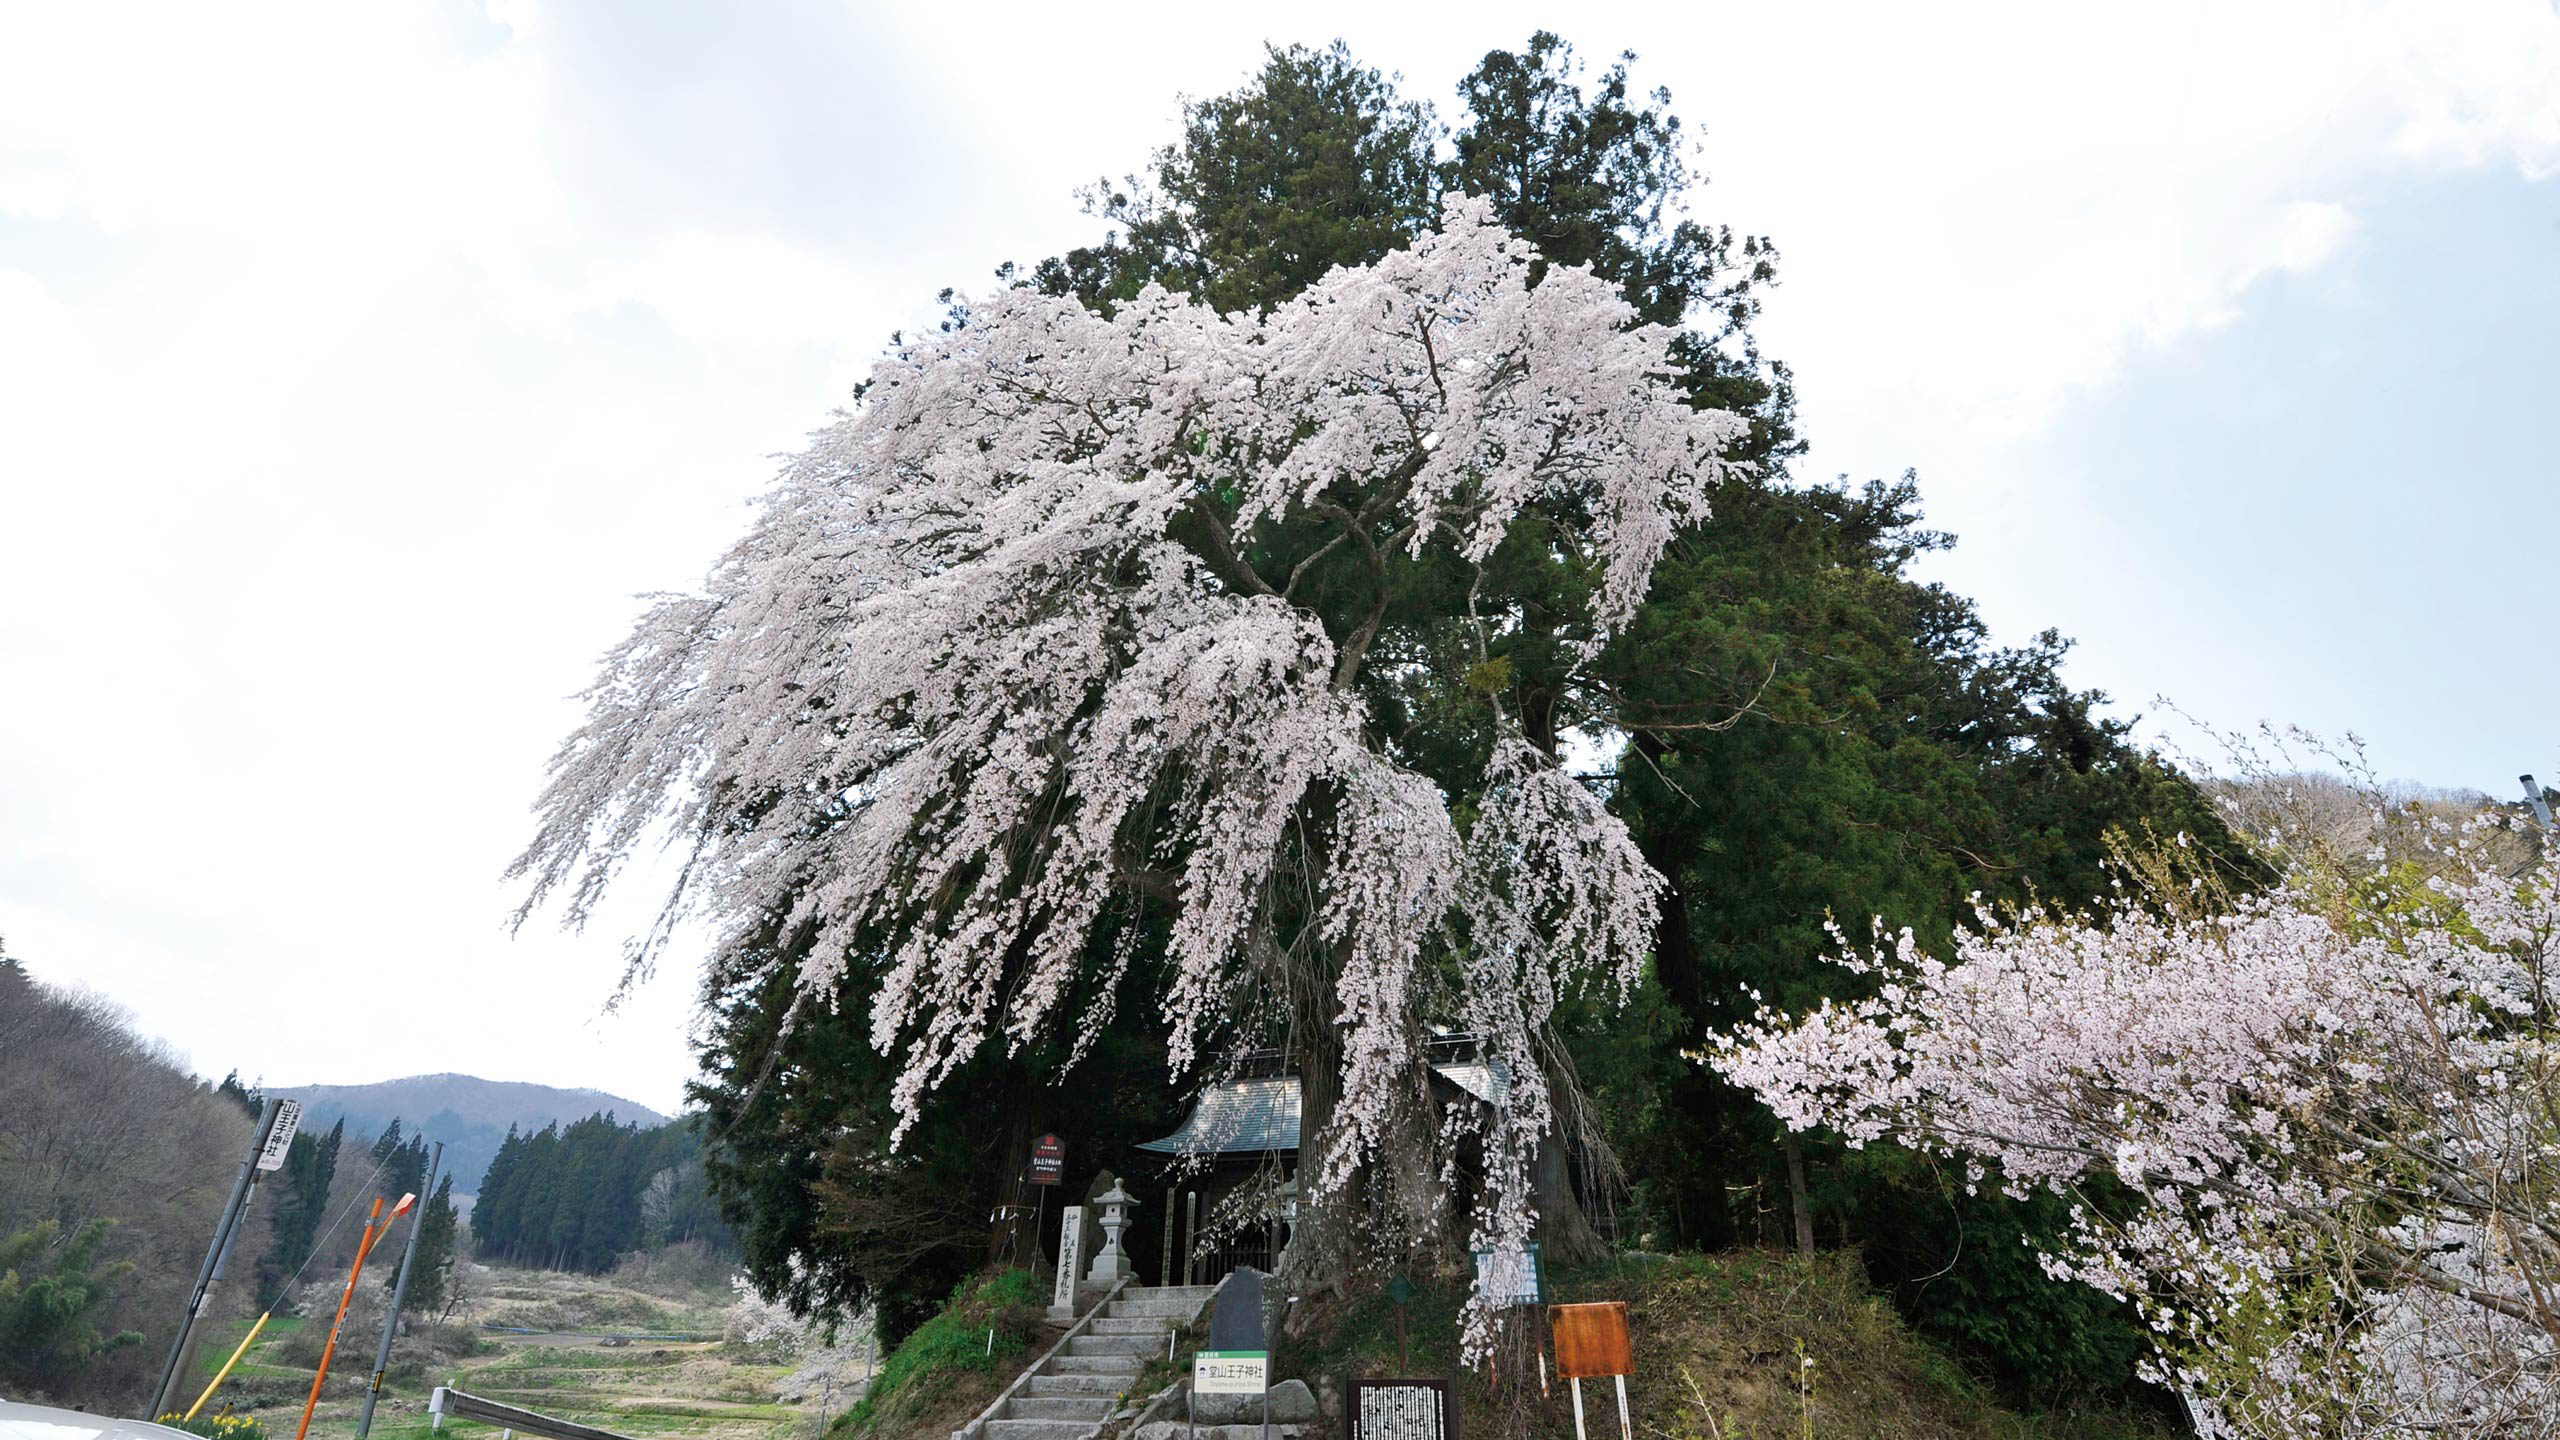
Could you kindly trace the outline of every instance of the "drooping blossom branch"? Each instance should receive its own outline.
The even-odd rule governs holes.
[[[1170,903],[1162,1018],[1178,1073],[1261,991],[1313,974],[1329,984],[1342,1064],[1335,1122],[1307,1150],[1318,1183],[1340,1185],[1376,1153],[1419,1065],[1416,1037],[1440,1022],[1483,1029],[1519,1073],[1486,1130],[1492,1235],[1526,1232],[1525,1159],[1552,1120],[1529,1045],[1563,993],[1632,971],[1649,937],[1657,882],[1619,822],[1543,753],[1507,734],[1483,776],[1433,776],[1405,767],[1371,735],[1359,674],[1386,618],[1391,563],[1437,552],[1480,567],[1529,509],[1569,520],[1590,574],[1567,647],[1585,658],[1633,611],[1669,535],[1695,519],[1742,421],[1682,402],[1666,329],[1639,325],[1611,285],[1564,266],[1530,286],[1531,250],[1464,198],[1408,249],[1332,275],[1264,318],[1225,316],[1153,287],[1108,316],[1026,290],[1007,291],[881,365],[852,412],[815,436],[701,594],[662,601],[608,659],[585,724],[560,751],[520,873],[579,924],[646,837],[667,826],[693,851],[670,908],[708,920],[730,960],[789,934],[805,996],[868,995],[872,1041],[903,1061],[892,1098],[902,1135],[934,1088],[989,1043],[1099,1028],[1130,954],[1093,941],[1130,894]],[[1299,581],[1327,556],[1355,557],[1371,592],[1321,611]],[[1270,574],[1261,541],[1283,525],[1327,534]],[[1452,956],[1464,975],[1455,995],[1425,976]]]

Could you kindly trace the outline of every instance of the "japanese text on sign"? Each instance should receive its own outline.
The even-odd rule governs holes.
[[[1346,1393],[1346,1440],[1458,1440],[1457,1407],[1444,1380],[1412,1379],[1354,1379]]]
[[[1259,1395],[1267,1388],[1268,1354],[1262,1351],[1204,1351],[1195,1354],[1193,1389],[1194,1394],[1230,1394]]]
[[[297,1131],[302,1108],[298,1101],[287,1099],[280,1101],[273,1124],[257,1162],[257,1170],[264,1172],[276,1171],[285,1163],[290,1143]]]

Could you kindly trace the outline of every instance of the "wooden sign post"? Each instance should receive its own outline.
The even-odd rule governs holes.
[[[1578,1440],[1588,1440],[1579,1380],[1584,1377],[1610,1376],[1615,1379],[1622,1440],[1633,1440],[1625,1378],[1632,1372],[1632,1345],[1623,1301],[1553,1306],[1549,1312],[1555,1339],[1558,1373],[1571,1383]]]

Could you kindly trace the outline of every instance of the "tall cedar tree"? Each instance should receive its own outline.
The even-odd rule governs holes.
[[[1638,621],[1604,658],[1628,739],[1615,800],[1669,880],[1657,950],[1659,988],[1628,1014],[1595,1015],[1577,1049],[1637,1187],[1637,1217],[1664,1242],[1719,1244],[1785,1235],[1797,1210],[1822,1233],[1865,1245],[1878,1279],[2029,1389],[2120,1373],[2134,1339],[2115,1316],[2043,1281],[2013,1237],[2053,1218],[2016,1215],[1909,1164],[1811,1154],[1794,1206],[1772,1126],[1756,1105],[1676,1054],[1731,1018],[1740,986],[1789,997],[1840,981],[1820,967],[1823,917],[1883,914],[1935,936],[1962,922],[1976,892],[1997,902],[2036,892],[2070,904],[2098,893],[2110,832],[2183,831],[2226,844],[2208,806],[2061,679],[2057,636],[2015,651],[1993,646],[1970,602],[1908,575],[1916,556],[1947,541],[1920,528],[1915,483],[1825,487],[1782,483],[1799,444],[1788,372],[1759,354],[1750,327],[1777,260],[1769,242],[1689,218],[1691,143],[1663,92],[1635,94],[1623,59],[1590,77],[1556,36],[1538,33],[1521,52],[1493,51],[1458,87],[1464,117],[1442,159],[1434,115],[1336,46],[1274,50],[1255,83],[1186,109],[1183,141],[1158,154],[1150,174],[1090,191],[1089,207],[1116,228],[1104,242],[1033,266],[1027,282],[1107,308],[1155,280],[1234,310],[1268,310],[1335,265],[1370,262],[1420,230],[1444,190],[1481,194],[1552,263],[1587,265],[1620,285],[1643,319],[1686,327],[1679,343],[1695,402],[1747,414],[1758,476],[1728,480],[1713,495],[1715,520],[1675,539]],[[1044,1054],[979,1058],[935,1100],[899,1160],[879,1159],[891,1065],[870,1049],[854,1002],[786,1024],[788,990],[746,972],[714,979],[703,1101],[712,1116],[711,1172],[759,1281],[804,1305],[904,1304],[940,1292],[973,1257],[988,1207],[1011,1197],[1019,1146],[972,1121],[1044,1092]],[[1409,750],[1477,745],[1461,686],[1388,695],[1375,713]],[[1533,647],[1516,647],[1494,684],[1545,739],[1582,721]],[[1084,1059],[1077,1085],[1133,1094],[1161,1075],[1162,1057],[1138,1037]]]
[[[273,1240],[257,1271],[257,1288],[262,1296],[270,1297],[281,1314],[294,1303],[286,1288],[308,1260],[328,1219],[326,1211],[344,1137],[344,1121],[338,1121],[324,1137],[299,1131],[288,1146],[285,1161],[270,1182],[277,1188],[270,1222]]]

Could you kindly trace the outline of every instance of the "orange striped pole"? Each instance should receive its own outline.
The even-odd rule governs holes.
[[[370,1249],[390,1228],[389,1221],[383,1221],[377,1231],[376,1222],[382,1218],[384,1199],[376,1196],[349,1275],[296,1435],[295,1440],[305,1440],[325,1381],[344,1320]],[[411,1208],[415,1196],[404,1195],[390,1217],[395,1220]]]

